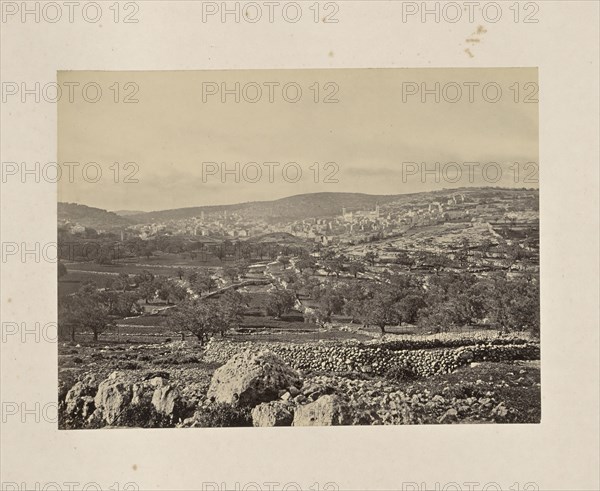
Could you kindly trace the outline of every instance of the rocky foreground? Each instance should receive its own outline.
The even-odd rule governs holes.
[[[334,366],[318,351],[330,348],[304,345],[300,351],[317,353],[325,363],[324,369],[303,370],[292,366],[305,364],[307,357],[296,358],[296,363],[288,363],[271,349],[260,346],[233,354],[220,366],[195,359],[182,366],[165,364],[157,369],[145,369],[135,362],[116,362],[116,370],[106,371],[115,364],[91,362],[97,368],[87,367],[68,381],[62,380],[59,393],[61,428],[269,426],[310,426],[399,424],[539,422],[540,384],[536,349],[531,346],[511,343],[500,346],[458,348],[458,354],[450,350],[432,351],[418,358],[412,366],[404,362],[390,363],[390,357],[406,360],[403,350],[390,352],[369,348],[370,357],[367,364],[364,353],[356,355],[362,364],[355,366],[348,347],[335,351],[334,360],[341,360]],[[147,356],[131,347],[122,353],[137,359]],[[161,360],[162,348],[156,347],[155,360]],[[220,345],[226,352],[231,346]],[[429,360],[424,366],[420,359]]]

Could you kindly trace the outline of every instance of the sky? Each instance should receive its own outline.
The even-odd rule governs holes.
[[[537,187],[538,139],[537,68],[398,69],[255,70],[119,72],[59,71],[58,84],[64,89],[58,105],[58,162],[66,169],[58,185],[58,199],[110,210],[153,210],[276,199],[297,194],[317,192],[358,192],[372,194],[398,194],[465,186]],[[68,86],[78,87],[71,101],[67,95]],[[87,83],[87,101],[81,96]]]

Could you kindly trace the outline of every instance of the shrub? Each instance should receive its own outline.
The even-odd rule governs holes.
[[[449,388],[449,395],[458,399],[466,399],[472,397],[478,398],[485,397],[485,391],[476,386],[472,383],[460,383]]]
[[[419,377],[415,372],[410,369],[406,367],[400,366],[394,366],[386,371],[384,375],[386,379],[396,382],[406,382],[414,380]]]
[[[167,428],[174,427],[173,418],[162,414],[158,413],[150,401],[144,401],[137,404],[128,406],[119,416],[116,424],[130,427],[153,428]]]
[[[203,427],[239,427],[252,426],[251,414],[249,408],[241,407],[237,407],[224,403],[213,403],[198,409],[194,416],[198,426]]]

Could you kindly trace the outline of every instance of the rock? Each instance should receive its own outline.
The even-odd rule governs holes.
[[[252,416],[253,426],[258,427],[291,426],[293,419],[293,415],[286,404],[278,401],[273,401],[266,403],[261,403],[252,410]]]
[[[145,374],[144,380],[150,380],[156,378],[160,378],[164,379],[169,380],[170,376],[168,372],[164,371],[154,371],[156,372],[151,372],[146,375]]]
[[[291,393],[286,391],[281,397],[282,400],[284,401],[288,401],[291,397]]]
[[[111,425],[116,421],[118,417],[131,401],[132,397],[132,387],[123,376],[122,372],[113,372],[109,377],[100,383],[95,398],[95,402],[96,408],[101,409],[104,420]]]
[[[296,397],[300,393],[299,389],[294,386],[290,386],[288,390],[288,391],[292,397]]]
[[[461,351],[458,355],[458,360],[462,362],[469,363],[474,359],[474,355],[473,351],[469,350]]]
[[[68,414],[74,415],[83,411],[84,405],[84,397],[94,396],[96,391],[95,388],[89,386],[80,381],[75,383],[67,393],[65,397],[66,409]]]
[[[500,402],[492,411],[492,414],[498,416],[502,418],[507,416],[509,410],[505,407],[504,402]]]
[[[444,415],[439,418],[438,422],[441,423],[445,422],[447,419],[451,419],[455,418],[458,414],[458,412],[455,408],[451,408],[446,411]]]
[[[161,387],[165,385],[166,383],[165,379],[164,379],[161,377],[157,376],[148,380],[148,382],[151,386],[156,387]]]
[[[169,416],[173,416],[175,408],[179,398],[179,392],[175,387],[168,385],[156,387],[152,399],[152,404],[159,413]]]
[[[137,383],[132,385],[132,394],[131,405],[139,405],[145,402],[150,402],[153,394],[149,392],[149,388],[148,384],[144,383]]]
[[[308,399],[302,394],[298,394],[297,396],[293,398],[294,402],[298,404],[304,403]]]
[[[286,388],[299,383],[300,377],[298,373],[289,367],[277,356],[269,350],[265,350],[255,353],[248,350],[240,354],[236,355],[214,372],[207,394],[208,399],[212,399],[217,402],[249,406],[255,406],[262,402],[268,402],[278,398],[279,391]]]
[[[94,397],[90,396],[83,396],[82,399],[82,406],[81,413],[83,418],[87,418],[89,417],[94,413],[95,409]]]
[[[470,367],[474,367],[472,368],[479,366],[483,364],[480,362],[471,362],[470,365]]]
[[[316,401],[296,408],[294,415],[293,426],[327,426],[349,424],[349,419],[348,415],[349,411],[348,406],[337,396],[333,395],[323,395]]]
[[[66,397],[70,389],[69,385],[63,381],[59,380],[58,387],[58,400],[61,401],[66,400]]]
[[[120,371],[114,371],[109,375],[108,380],[116,380],[116,379],[125,377],[125,373]]]
[[[97,427],[98,425],[99,427],[102,422],[102,411],[98,409],[96,409],[89,417],[87,420],[88,425],[92,427]]]

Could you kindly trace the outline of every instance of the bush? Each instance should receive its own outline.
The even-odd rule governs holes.
[[[395,382],[406,382],[415,380],[418,376],[415,372],[410,369],[406,367],[400,366],[394,366],[385,372],[384,376],[389,380]]]
[[[138,404],[128,406],[120,415],[116,424],[130,427],[153,428],[167,428],[174,427],[174,423],[172,418],[157,412],[155,408],[150,401],[144,401]]]
[[[243,427],[252,426],[252,422],[250,408],[241,407],[237,407],[224,403],[213,403],[198,409],[195,414],[195,419],[198,427]]]
[[[462,383],[453,386],[449,388],[448,395],[457,399],[466,399],[472,397],[478,398],[485,397],[485,392],[478,387],[471,383]]]

